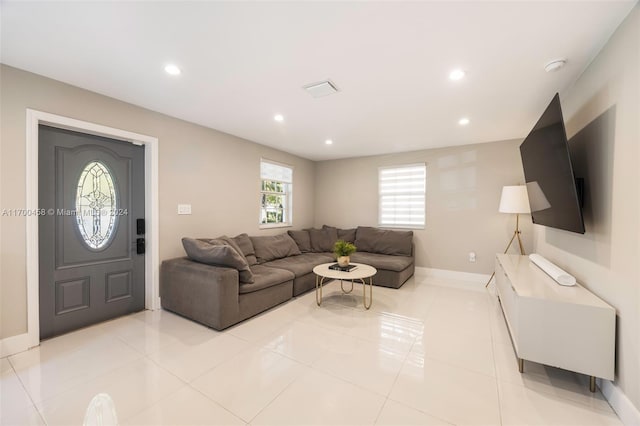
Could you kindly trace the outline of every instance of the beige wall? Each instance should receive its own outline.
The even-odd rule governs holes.
[[[617,309],[617,384],[637,408],[640,408],[640,261],[638,246],[640,239],[639,215],[640,189],[639,185],[640,101],[640,5],[636,7],[572,88],[560,94],[576,173],[585,178],[585,219],[586,233],[582,235],[534,225],[535,250],[576,276],[578,280]]]
[[[266,231],[258,230],[259,160],[264,157],[294,166],[294,228],[308,227],[313,224],[314,205],[315,167],[313,162],[220,132],[199,126],[39,76],[2,65],[0,69],[0,139],[0,209],[25,208],[25,157],[26,109],[30,108],[152,136],[159,138],[159,156],[160,258],[164,259],[184,254],[179,238],[186,236],[216,236],[223,233],[233,235],[243,232],[253,234],[282,232],[282,229]],[[25,220],[21,217],[0,217],[0,339],[26,332]],[[191,203],[193,212],[192,216],[177,216],[177,203]]]
[[[397,154],[318,162],[316,170],[316,227],[324,224],[346,227],[361,225],[377,226],[378,202],[377,174],[380,166],[425,162],[427,166],[426,224],[424,230],[414,230],[417,266],[487,274],[492,273],[495,253],[504,251],[515,227],[515,216],[497,213],[502,187],[506,185],[524,184],[524,178],[518,146],[521,141],[513,140],[465,146],[427,150]],[[521,217],[521,225],[526,252],[531,248],[531,217]],[[473,263],[468,262],[468,254],[471,250],[477,253],[477,261]],[[517,250],[514,245],[512,252]]]

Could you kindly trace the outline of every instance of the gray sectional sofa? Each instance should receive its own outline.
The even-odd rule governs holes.
[[[214,239],[199,239],[183,238],[183,245],[188,256],[162,261],[160,275],[160,294],[162,307],[218,330],[226,328],[310,290],[315,287],[314,267],[320,264],[335,261],[332,249],[336,240],[341,239],[354,243],[359,250],[350,257],[352,262],[370,264],[379,271],[373,278],[374,285],[396,288],[400,287],[414,274],[413,231],[396,231],[365,227],[344,230],[326,225],[322,228],[294,231],[273,236],[251,237],[244,233],[233,238],[224,236]]]

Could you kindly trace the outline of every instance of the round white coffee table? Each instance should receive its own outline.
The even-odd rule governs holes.
[[[340,280],[342,292],[346,294],[353,292],[353,285],[354,279],[363,283],[363,305],[367,310],[371,307],[372,301],[372,278],[378,272],[375,268],[369,265],[357,263],[349,263],[357,267],[348,272],[330,269],[329,266],[334,265],[335,263],[327,263],[319,265],[313,268],[313,271],[316,276],[316,302],[319,307],[322,302],[322,287],[325,279],[335,279]],[[351,287],[348,291],[344,289],[343,281],[351,281]],[[369,302],[367,305],[366,288],[366,281],[367,277],[369,288]]]

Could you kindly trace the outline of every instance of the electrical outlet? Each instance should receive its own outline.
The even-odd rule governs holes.
[[[178,215],[190,215],[191,213],[191,205],[189,204],[178,204]]]
[[[469,252],[469,262],[476,262],[476,253],[474,252]]]

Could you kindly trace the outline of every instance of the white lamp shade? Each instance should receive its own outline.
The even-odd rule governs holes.
[[[518,214],[523,213],[531,213],[526,185],[518,185],[516,186],[503,186],[499,209],[500,212],[505,213],[514,213]]]
[[[549,202],[537,181],[533,181],[526,184],[528,194],[530,202],[531,209],[535,212],[545,210],[551,207]]]

